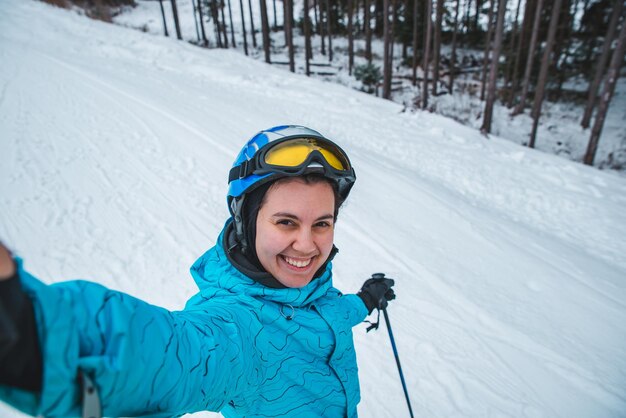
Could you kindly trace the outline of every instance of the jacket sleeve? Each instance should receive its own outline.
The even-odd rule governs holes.
[[[32,300],[36,317],[43,361],[43,382],[41,392],[30,392],[0,385],[0,398],[28,414],[50,417],[65,416],[80,416],[80,386],[78,382],[79,371],[90,375],[98,388],[104,416],[121,416],[156,415],[173,416],[202,410],[219,411],[231,399],[237,395],[242,377],[250,373],[253,366],[245,362],[244,341],[236,321],[230,320],[228,313],[218,309],[216,313],[203,310],[172,312],[91,282],[75,281],[46,285],[25,271],[18,260],[19,272],[23,287]]]

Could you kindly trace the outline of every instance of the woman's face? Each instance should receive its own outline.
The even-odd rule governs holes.
[[[265,197],[265,202],[258,212],[256,228],[256,250],[259,261],[270,274],[286,287],[299,288],[309,284],[315,273],[327,259],[332,249],[334,234],[334,194],[331,186],[325,182],[306,184],[302,179],[294,178],[271,186]]]

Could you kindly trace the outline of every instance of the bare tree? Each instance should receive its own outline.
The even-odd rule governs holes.
[[[352,75],[352,71],[354,64],[354,47],[353,24],[353,6],[354,8],[353,0],[347,0],[348,16],[348,25],[347,29],[348,33],[348,43],[349,65],[349,75]]]
[[[481,101],[485,99],[485,95],[487,72],[489,57],[490,45],[492,40],[494,12],[495,0],[491,0],[490,5],[488,21],[488,25],[487,38],[486,38],[484,54],[482,75],[481,82],[481,92],[480,99]]]
[[[439,79],[440,63],[441,41],[442,24],[443,14],[443,0],[437,0],[436,7],[436,21],[434,34],[433,57],[434,62],[433,77],[433,84],[432,89],[433,95],[437,96],[437,91]]]
[[[418,0],[413,0],[413,9],[412,20],[413,24],[412,43],[412,83],[415,87],[417,83],[417,79],[416,75],[417,71],[418,53],[417,55],[418,47],[418,31],[417,24],[418,20],[417,18]]]
[[[179,20],[178,16],[176,0],[171,0],[171,4],[173,17],[174,20],[177,37],[180,41],[182,38]]]
[[[233,48],[236,48],[236,42],[234,32],[234,27],[232,17],[232,13],[231,2],[232,1],[228,0],[228,9],[229,15],[230,29],[232,42]]]
[[[497,78],[498,66],[501,49],[503,33],[505,12],[506,10],[506,0],[499,0],[498,7],[498,11],[497,24],[489,77],[489,85],[482,126],[480,131],[484,134],[487,134],[491,132],[492,117],[493,113],[493,108],[496,96]]]
[[[364,10],[364,23],[366,43],[365,52],[365,57],[370,64],[372,60],[372,50],[371,45],[372,37],[370,9],[371,7],[371,0],[364,0],[365,5]]]
[[[311,75],[310,74],[310,63],[309,61],[311,57],[311,43],[309,13],[309,0],[304,0],[303,9],[304,9],[303,22],[305,41],[305,71],[307,76]]]
[[[626,50],[626,17],[622,24],[618,39],[605,80],[603,90],[598,107],[596,118],[592,129],[589,144],[584,159],[584,163],[588,165],[592,165],[596,154],[599,140],[603,127],[609,105],[615,90],[615,86],[619,75],[619,70],[623,63]]]
[[[538,36],[542,10],[543,8],[543,0],[538,0],[536,7],[531,40],[528,53],[522,85],[522,91],[519,102],[513,112],[512,115],[523,113],[528,93],[535,52]]]
[[[423,70],[424,76],[423,82],[422,93],[422,109],[426,109],[428,105],[428,71],[430,56],[430,50],[432,27],[432,0],[426,0],[426,34],[424,42]]]
[[[383,5],[383,22],[384,40],[383,83],[383,98],[390,99],[391,95],[391,76],[392,66],[390,62],[391,27],[389,20],[389,0],[384,0]]]
[[[550,65],[552,51],[554,44],[555,36],[558,24],[562,0],[554,0],[548,35],[547,43],[545,47],[540,70],[539,77],[534,99],[532,116],[533,118],[533,125],[530,138],[529,147],[534,149],[536,138],[536,134],[539,120],[541,113],[541,109],[544,96],[545,87],[547,80],[548,69]]]
[[[199,17],[202,36],[204,46],[207,47],[209,46],[208,38],[207,38],[204,24],[204,20],[202,8],[202,1],[204,0],[198,0],[197,4]]]
[[[332,38],[332,18],[330,5],[330,1],[326,0],[326,20],[327,24],[328,44],[328,49],[329,61],[331,61],[331,63],[333,59]]]
[[[275,31],[278,27],[277,24],[277,13],[276,0],[273,0],[273,9],[274,27],[273,25]]]
[[[456,52],[457,42],[458,24],[459,18],[460,0],[456,0],[455,13],[453,29],[453,33],[451,55],[449,73],[449,84],[448,88],[450,95],[453,91],[454,78],[456,69]]]
[[[270,48],[271,46],[269,20],[268,17],[266,0],[260,0],[261,17],[262,31],[263,43],[265,58],[266,63],[271,63]]]
[[[214,25],[213,25],[216,33],[216,37],[217,43],[218,48],[223,48],[221,24],[219,17],[219,13],[218,6],[219,8],[218,0],[213,0],[208,3],[209,8]]]
[[[248,0],[249,11],[251,32],[252,34],[253,47],[257,49],[256,33],[255,29],[253,13],[252,8],[252,4],[251,0]]]
[[[615,0],[612,14],[604,41],[601,55],[597,63],[594,79],[590,85],[588,93],[588,97],[586,106],[581,123],[582,128],[588,128],[589,126],[594,107],[597,100],[597,95],[600,84],[604,75],[606,65],[608,60],[611,47],[615,34],[619,19],[622,13],[623,5],[623,0]]]
[[[222,0],[220,6],[221,11],[222,27],[222,31],[224,39],[224,44],[225,48],[229,48],[226,23],[225,14],[224,12],[225,6],[224,0]]]
[[[293,37],[293,30],[292,26],[293,18],[293,0],[284,0],[285,8],[284,24],[286,37],[287,41],[289,60],[289,67],[291,72],[295,72],[294,50]]]
[[[323,7],[323,5],[321,4],[325,3],[325,0],[318,0],[319,11],[320,21],[320,26],[321,48],[321,54],[326,56],[325,38],[326,34],[325,33],[325,15]]]
[[[516,39],[518,35],[519,31],[519,27],[518,23],[519,17],[519,13],[522,0],[518,0],[516,10],[513,26],[510,37],[510,41],[507,53],[506,54],[507,58],[506,61],[507,63],[505,73],[505,86],[509,86],[511,79],[512,75],[513,67],[517,65],[516,54],[514,53],[515,49]]]
[[[243,0],[239,0],[241,13],[241,17],[242,25],[244,50],[246,57],[248,54],[248,50],[247,37],[245,21],[245,16],[243,4]],[[231,28],[232,30],[232,25]]]
[[[529,37],[532,31],[533,19],[533,12],[536,8],[536,0],[526,0],[526,2],[522,26],[518,40],[511,84],[511,89],[507,106],[512,109],[516,97],[519,85],[519,69],[522,58],[523,51],[529,54],[526,48],[526,41]],[[538,9],[542,9],[539,5]]]
[[[160,8],[162,16],[163,22],[164,31],[164,35],[167,37],[169,37],[169,35],[166,21],[165,16],[163,4],[163,0],[159,0]]]

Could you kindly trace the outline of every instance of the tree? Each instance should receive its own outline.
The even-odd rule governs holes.
[[[542,11],[543,7],[543,0],[538,0],[536,7],[531,39],[527,58],[522,86],[522,92],[520,97],[520,101],[517,105],[512,114],[514,116],[518,114],[523,113],[528,93],[535,52],[538,37]]]
[[[372,50],[371,45],[372,37],[370,9],[371,9],[371,0],[364,0],[365,7],[364,8],[364,25],[366,42],[365,53],[365,57],[370,64],[372,61]]]
[[[294,50],[293,37],[293,30],[292,26],[293,18],[293,0],[284,0],[285,10],[284,22],[285,32],[286,37],[287,41],[289,60],[289,67],[291,72],[295,72]]]
[[[624,18],[617,42],[606,77],[595,121],[592,130],[587,150],[584,159],[584,164],[592,165],[594,160],[607,111],[612,97],[614,93],[617,79],[619,76],[619,70],[623,63],[626,50],[626,18]]]
[[[523,20],[522,27],[518,41],[512,79],[511,82],[511,89],[507,106],[512,109],[516,97],[519,85],[519,68],[521,64],[523,50],[529,55],[526,46],[526,41],[529,37],[533,26],[533,10],[540,9],[542,7],[535,7],[536,5],[535,0],[526,0],[526,2]]]
[[[353,0],[347,0],[348,14],[348,38],[349,70],[349,75],[352,75],[352,71],[354,64],[354,54],[353,19]]]
[[[176,0],[171,0],[171,4],[172,10],[177,36],[178,40],[182,40],[182,38],[180,26],[177,9]]]
[[[242,28],[243,34],[242,32],[243,38],[244,50],[246,57],[248,54],[247,36],[246,29],[245,20],[245,16],[243,4],[243,0],[239,0],[241,13]]]
[[[497,24],[489,77],[489,85],[482,126],[480,131],[484,134],[487,134],[491,132],[491,128],[494,102],[495,102],[497,82],[497,77],[499,60],[501,49],[503,33],[505,12],[506,10],[506,0],[499,0],[498,11]]]
[[[432,27],[432,0],[426,0],[426,13],[425,17],[426,21],[426,34],[424,44],[423,69],[424,77],[423,81],[422,96],[422,109],[426,109],[428,105],[428,72],[431,39]]]
[[[256,34],[253,15],[252,6],[251,0],[248,0],[249,11],[250,21],[250,28],[252,34],[253,48],[257,48]]]
[[[480,99],[481,101],[485,99],[485,95],[487,72],[489,58],[490,44],[492,40],[494,11],[495,0],[491,0],[490,5],[488,21],[488,25],[487,38],[486,38],[484,54],[482,75],[481,82],[481,92]]]
[[[204,18],[202,8],[202,0],[198,0],[197,4],[198,12],[200,23],[201,30],[203,42],[204,47],[209,47],[209,43],[206,35],[204,23]]]
[[[391,36],[391,29],[389,19],[389,0],[384,0],[383,5],[383,24],[384,38],[383,83],[383,98],[390,99],[391,95],[391,73],[392,69],[390,52]]]
[[[270,30],[269,25],[269,21],[267,11],[267,7],[266,0],[260,0],[262,31],[263,43],[265,58],[266,63],[271,63],[270,50],[271,42],[269,34]]]
[[[456,62],[456,50],[457,42],[458,24],[459,16],[460,0],[456,0],[455,13],[453,29],[452,47],[451,54],[449,74],[449,84],[448,89],[450,94],[452,94],[454,81]]]
[[[310,30],[309,7],[309,0],[304,0],[303,10],[304,8],[303,24],[305,40],[305,71],[307,76],[311,75],[310,74],[310,63],[309,61],[311,57],[311,41]]]
[[[623,5],[623,0],[614,0],[614,7],[603,45],[602,52],[597,64],[594,78],[590,85],[588,93],[588,97],[586,106],[581,123],[581,126],[585,129],[589,127],[590,121],[597,98],[598,90],[603,77],[616,30],[619,19],[622,13]]]
[[[160,8],[162,16],[164,31],[164,35],[167,37],[169,37],[169,35],[167,27],[163,5],[163,0],[159,0]]]
[[[326,9],[326,20],[327,24],[328,44],[328,50],[329,60],[331,63],[333,59],[332,38],[332,23],[331,25],[332,20],[331,13],[330,2],[331,1],[327,0],[325,1]]]
[[[224,11],[225,6],[224,1],[225,0],[221,0],[220,8],[221,10],[222,27],[222,31],[224,39],[224,46],[225,48],[229,48],[226,24],[226,21]]]
[[[412,43],[412,83],[415,87],[417,82],[416,74],[417,70],[418,54],[417,55],[418,35],[417,18],[418,0],[413,0],[413,7],[412,20],[413,24]]]
[[[436,7],[436,21],[434,35],[434,41],[433,50],[434,54],[433,85],[432,87],[433,95],[437,96],[437,90],[439,79],[440,63],[441,41],[442,24],[443,14],[443,0],[437,0]]]
[[[519,27],[518,23],[519,17],[519,13],[522,0],[518,0],[516,10],[513,26],[510,35],[510,41],[508,49],[506,56],[506,63],[505,80],[504,82],[505,86],[509,86],[510,84],[513,71],[513,68],[517,66],[517,54],[514,53],[515,49],[516,39],[519,33]],[[511,95],[513,90],[509,90],[509,98]]]
[[[231,36],[233,48],[236,48],[236,44],[234,32],[234,27],[232,17],[232,13],[231,2],[232,1],[228,0],[228,7],[230,26]]]
[[[534,149],[538,124],[541,113],[541,108],[544,96],[545,86],[547,81],[548,69],[550,65],[550,60],[554,43],[556,31],[557,30],[562,0],[554,0],[548,35],[547,43],[544,51],[536,90],[534,99],[532,116],[533,118],[533,125],[530,138],[529,147]]]

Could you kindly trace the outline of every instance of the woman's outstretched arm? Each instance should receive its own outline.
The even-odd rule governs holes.
[[[22,288],[32,303],[35,318],[43,368],[40,390],[34,391],[14,386],[0,386],[0,399],[32,415],[49,416],[80,416],[80,392],[79,375],[86,372],[95,382],[100,394],[104,416],[175,415],[202,410],[218,411],[242,389],[239,383],[247,381],[253,367],[246,360],[244,338],[235,322],[224,309],[174,312],[152,305],[123,293],[114,291],[92,282],[75,281],[46,285],[24,270],[18,258],[17,269]]]

